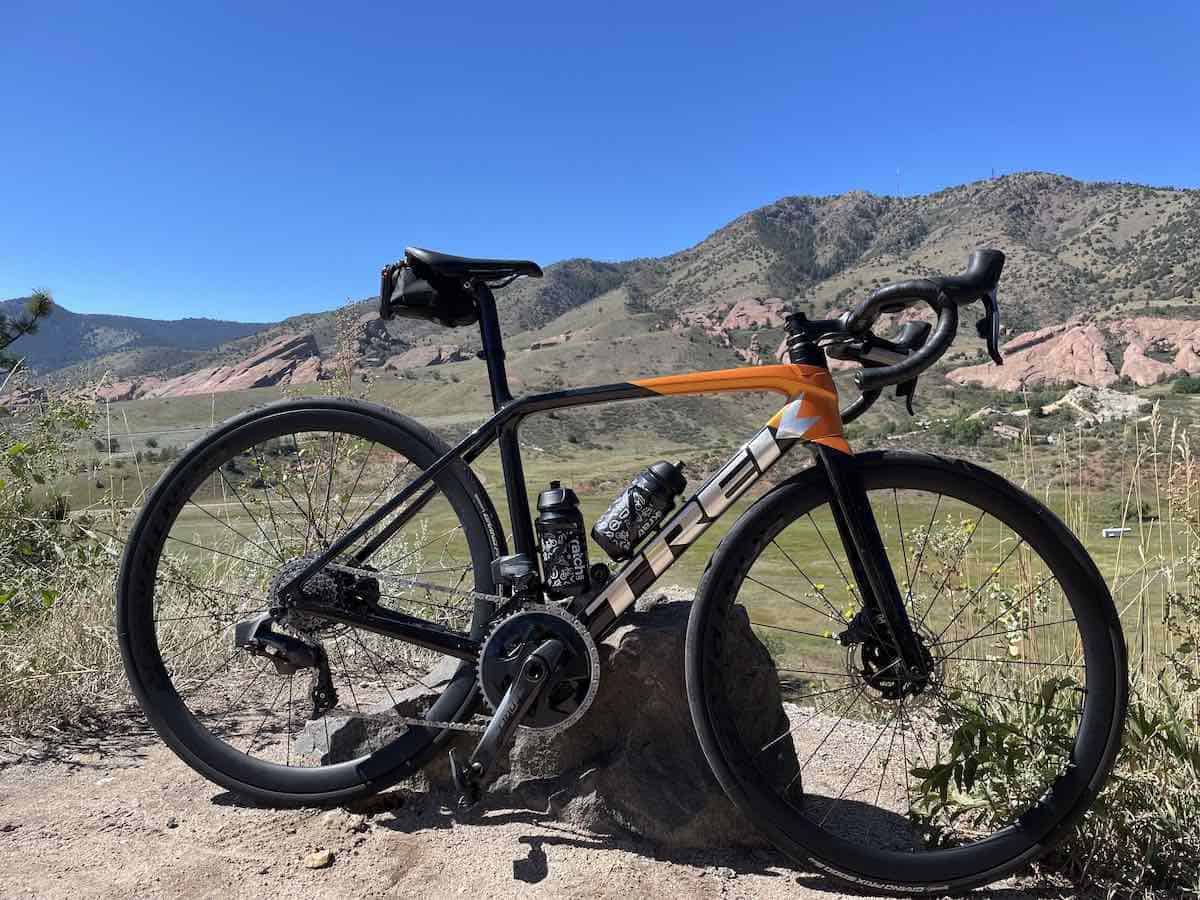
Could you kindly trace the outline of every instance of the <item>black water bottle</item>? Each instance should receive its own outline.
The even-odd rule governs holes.
[[[683,463],[672,464],[666,461],[660,461],[642,471],[596,522],[592,530],[592,538],[615,560],[624,560],[631,556],[634,549],[662,520],[673,507],[676,499],[686,487],[686,480],[682,473]]]
[[[538,513],[535,525],[541,547],[544,590],[551,598],[560,599],[577,596],[586,590],[589,582],[587,548],[585,528],[577,497],[573,490],[562,487],[559,481],[552,481],[548,490],[541,492],[537,502]]]

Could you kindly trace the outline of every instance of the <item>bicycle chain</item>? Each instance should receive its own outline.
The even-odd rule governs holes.
[[[322,717],[340,715],[362,721],[373,722],[390,725],[400,724],[421,727],[435,728],[441,730],[451,730],[481,734],[485,732],[491,718],[485,718],[483,724],[461,723],[423,719],[419,717],[384,714],[371,714],[343,708],[335,708],[322,713]]]
[[[428,591],[433,591],[495,603],[502,606],[512,599],[501,595],[444,586],[401,575],[368,569],[364,569],[331,562],[322,568],[333,569],[366,578],[382,579],[400,583],[405,586],[418,588]]]

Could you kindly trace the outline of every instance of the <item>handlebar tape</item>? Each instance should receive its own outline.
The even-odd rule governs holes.
[[[938,321],[933,331],[922,347],[897,364],[881,368],[862,369],[855,374],[855,383],[864,393],[907,381],[918,376],[944,353],[956,336],[958,324],[957,304],[940,296],[931,303],[938,311]]]

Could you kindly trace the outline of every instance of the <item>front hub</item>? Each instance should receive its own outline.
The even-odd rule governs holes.
[[[906,667],[896,647],[887,637],[887,626],[880,616],[871,620],[863,609],[838,638],[847,648],[847,670],[852,677],[864,683],[869,696],[884,701],[896,701],[908,697],[917,697],[936,686],[941,681],[941,666],[929,649],[936,643],[936,637],[920,622],[914,630],[919,658],[917,665]]]

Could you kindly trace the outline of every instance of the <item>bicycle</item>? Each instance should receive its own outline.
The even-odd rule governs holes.
[[[450,759],[465,805],[474,801],[517,727],[561,731],[585,714],[601,678],[595,644],[685,551],[800,443],[812,452],[815,464],[770,487],[743,509],[708,561],[692,607],[686,638],[687,698],[697,737],[717,780],[739,810],[787,856],[861,887],[911,894],[959,890],[995,880],[1043,854],[1089,807],[1114,763],[1126,705],[1126,652],[1113,599],[1081,543],[1049,509],[996,474],[966,462],[901,450],[852,454],[842,425],[862,415],[890,385],[911,404],[917,380],[954,342],[960,305],[983,302],[978,331],[998,364],[1000,252],[975,251],[964,274],[889,283],[837,319],[787,318],[787,363],[656,377],[514,398],[510,391],[493,290],[543,271],[529,261],[467,259],[409,247],[404,259],[383,269],[379,314],[414,316],[452,327],[478,323],[495,414],[452,447],[416,422],[382,406],[352,400],[296,399],[239,415],[194,445],[157,481],[130,533],[119,576],[116,620],[125,667],[138,701],[161,738],[194,770],[232,791],[272,804],[325,804],[370,795],[420,770],[457,730],[480,736],[469,760]],[[517,430],[529,415],[572,407],[723,391],[774,391],[788,402],[681,505],[686,471],[663,460],[641,474],[598,521],[592,536],[616,559],[616,568],[590,563],[577,497],[557,482],[542,494],[533,519]],[[381,730],[380,746],[350,761],[293,750],[296,723],[353,714]],[[499,446],[513,547],[472,462],[493,443]],[[857,361],[860,398],[842,411],[827,358]],[[910,320],[893,341],[873,334],[879,318],[922,304],[934,310],[936,325]],[[1005,742],[1037,741],[1042,763],[1021,773],[1005,772]],[[1005,776],[1018,787],[1000,807],[985,801],[986,782]],[[754,653],[734,653],[722,638],[735,624],[754,635]],[[759,714],[764,691],[779,699],[780,715]],[[1026,727],[1001,719],[999,703],[1017,711]]]

